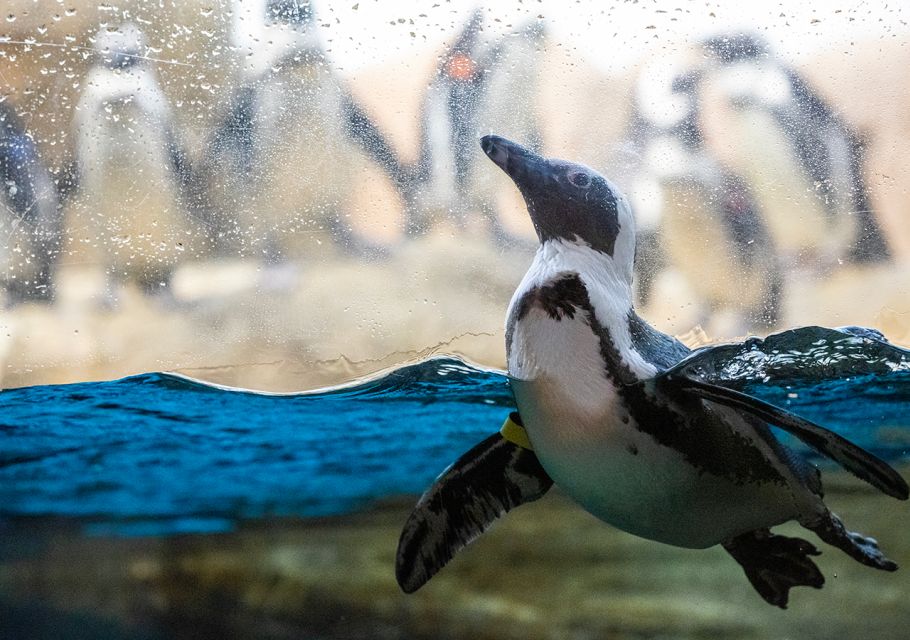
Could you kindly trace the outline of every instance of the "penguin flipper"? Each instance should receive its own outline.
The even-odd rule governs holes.
[[[410,186],[410,177],[407,170],[402,164],[398,155],[379,128],[358,104],[350,93],[345,92],[343,97],[342,110],[348,134],[355,143],[374,161],[385,171],[397,189],[405,196],[405,190]]]
[[[820,453],[830,458],[855,475],[890,496],[903,500],[910,498],[910,488],[902,477],[887,463],[835,433],[791,413],[738,391],[692,378],[671,376],[666,379],[682,391],[712,402],[737,409],[790,433]]]
[[[770,533],[769,529],[760,529],[742,534],[723,543],[723,547],[742,567],[749,581],[765,601],[784,610],[788,602],[790,588],[797,586],[808,586],[819,589],[824,585],[824,577],[810,557],[820,555],[819,551],[809,542],[800,538],[793,538]]]
[[[396,555],[396,579],[404,593],[412,593],[421,587],[452,559],[455,553],[482,534],[497,518],[518,506],[541,498],[554,483],[542,467],[533,451],[509,441],[498,433],[482,441],[462,456],[440,475],[418,502],[403,528]]]

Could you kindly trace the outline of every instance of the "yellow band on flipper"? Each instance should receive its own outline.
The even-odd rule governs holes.
[[[533,448],[527,434],[526,430],[509,416],[505,421],[499,432],[504,439],[515,444],[524,449],[533,450]]]

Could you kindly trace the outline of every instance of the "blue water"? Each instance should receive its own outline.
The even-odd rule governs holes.
[[[272,516],[310,517],[351,512],[391,497],[420,493],[441,470],[469,447],[499,428],[513,404],[505,375],[449,358],[436,358],[401,368],[369,382],[321,393],[274,396],[217,388],[167,374],[145,374],[114,381],[13,389],[0,393],[0,522],[38,516],[74,519],[90,534],[152,535],[230,530],[243,520]],[[796,384],[743,384],[750,393],[827,426],[892,462],[906,458],[910,449],[910,371]]]

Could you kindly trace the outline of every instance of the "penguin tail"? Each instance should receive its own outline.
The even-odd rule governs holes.
[[[787,608],[790,588],[798,586],[807,586],[819,589],[824,585],[824,577],[810,556],[817,556],[821,554],[809,541],[770,533],[769,529],[759,529],[738,536],[724,543],[723,547],[742,567],[749,581],[763,599],[768,603],[783,609]]]
[[[554,483],[541,465],[533,451],[498,433],[480,442],[444,471],[420,499],[405,524],[399,541],[396,558],[396,579],[404,593],[412,593],[421,587],[450,561],[456,553],[488,529],[497,518],[518,506],[539,499]]]

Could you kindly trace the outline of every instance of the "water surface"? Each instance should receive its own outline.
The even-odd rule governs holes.
[[[20,519],[37,516],[78,519],[87,533],[141,535],[232,530],[242,520],[279,516],[309,517],[354,512],[396,495],[420,493],[442,469],[479,440],[497,430],[514,404],[504,373],[483,369],[453,358],[440,357],[405,366],[363,382],[319,392],[282,395],[271,395],[220,388],[164,373],[138,375],[114,381],[13,389],[0,392],[0,519]],[[836,379],[741,380],[739,385],[748,392],[826,426],[893,463],[904,459],[910,449],[910,371],[898,370]]]

